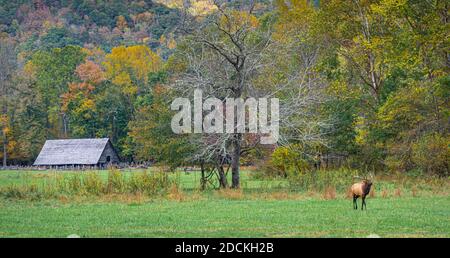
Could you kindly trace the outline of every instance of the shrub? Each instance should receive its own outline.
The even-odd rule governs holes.
[[[292,145],[290,146],[284,146],[276,148],[271,155],[269,159],[259,166],[259,170],[263,173],[254,173],[255,176],[270,178],[281,177],[288,177],[288,171],[294,170],[299,171],[305,171],[310,169],[310,165],[306,159],[302,155],[301,146],[297,145]]]
[[[358,175],[358,172],[356,170],[346,169],[343,168],[338,170],[321,170],[302,172],[290,170],[288,174],[288,178],[289,184],[291,189],[300,190],[323,190],[329,187],[334,187],[337,191],[345,192],[353,181],[354,176]]]
[[[430,134],[422,137],[419,140],[412,144],[412,161],[419,167],[425,171],[429,173],[433,173],[442,176],[448,176],[450,167],[449,160],[450,162],[450,138],[437,134]]]
[[[82,183],[82,179],[80,175],[80,174],[77,173],[69,177],[67,185],[68,185],[68,188],[63,188],[66,189],[72,194],[77,194],[81,192],[82,190],[83,185]],[[61,185],[65,185],[67,184],[62,183]],[[64,180],[66,179],[62,178],[63,181],[66,181]]]
[[[126,182],[120,171],[116,169],[112,168],[108,173],[107,192],[110,193],[123,193],[126,189]]]
[[[1,195],[6,198],[23,199],[38,200],[42,199],[43,195],[35,184],[18,186],[14,185],[8,186],[6,188],[1,190]]]
[[[165,192],[171,186],[171,182],[168,177],[166,172],[161,172],[149,173],[145,171],[140,173],[133,174],[130,179],[128,185],[130,193],[143,193],[151,196],[159,193]]]
[[[97,195],[100,195],[104,190],[103,182],[98,173],[92,172],[88,172],[83,178],[83,186],[86,193]]]

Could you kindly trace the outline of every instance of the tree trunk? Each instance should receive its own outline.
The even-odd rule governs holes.
[[[203,161],[200,165],[201,169],[201,189],[203,192],[206,188],[206,180],[205,171],[204,164]]]
[[[233,145],[232,156],[231,166],[232,170],[232,188],[240,188],[240,166],[241,146],[241,140],[242,136],[240,133],[236,133],[233,138],[232,147]]]
[[[2,128],[3,147],[3,167],[6,167],[7,165],[7,143],[6,126],[6,121],[4,121],[4,124]],[[6,103],[5,103],[2,110],[4,115],[6,116],[7,112],[7,108]]]
[[[217,167],[218,172],[219,176],[219,182],[220,186],[218,186],[222,189],[224,189],[228,187],[227,179],[222,165],[218,164]]]

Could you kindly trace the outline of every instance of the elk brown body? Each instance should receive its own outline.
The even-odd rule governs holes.
[[[357,200],[360,196],[362,199],[361,210],[363,210],[365,206],[367,210],[365,199],[368,194],[369,194],[372,184],[373,183],[369,180],[366,180],[366,179],[358,183],[353,184],[351,188],[351,190],[353,198],[353,203],[354,209],[358,209],[357,204]]]

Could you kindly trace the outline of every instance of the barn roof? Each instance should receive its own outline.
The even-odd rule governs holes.
[[[97,164],[103,152],[109,141],[108,137],[99,139],[75,139],[53,140],[47,140],[33,165],[82,165],[80,164],[89,165],[93,165]]]

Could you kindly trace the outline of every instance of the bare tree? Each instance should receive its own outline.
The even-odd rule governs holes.
[[[320,90],[322,83],[320,78],[314,73],[312,68],[315,64],[320,47],[309,46],[296,42],[289,44],[281,44],[272,39],[272,19],[263,24],[253,15],[254,1],[248,1],[232,8],[227,5],[226,1],[213,1],[216,11],[208,16],[200,17],[186,16],[181,27],[186,34],[185,42],[179,47],[179,54],[186,65],[186,71],[178,76],[172,87],[181,95],[185,97],[192,96],[193,90],[197,88],[202,90],[203,98],[214,97],[223,100],[227,98],[247,98],[276,97],[283,98],[280,102],[280,124],[284,133],[279,143],[287,143],[292,140],[303,141],[321,140],[319,129],[322,123],[311,119],[315,105],[321,101]],[[194,154],[194,159],[208,161],[216,166],[221,187],[227,187],[225,173],[231,166],[232,178],[231,188],[240,188],[240,159],[242,154],[258,145],[259,134],[251,140],[245,140],[246,135],[235,132],[219,134],[193,134],[191,143],[196,144],[198,152]],[[294,58],[295,66],[282,68],[278,65]],[[275,77],[274,73],[283,73],[282,80],[264,80],[264,78]],[[229,163],[228,169],[223,167]]]

